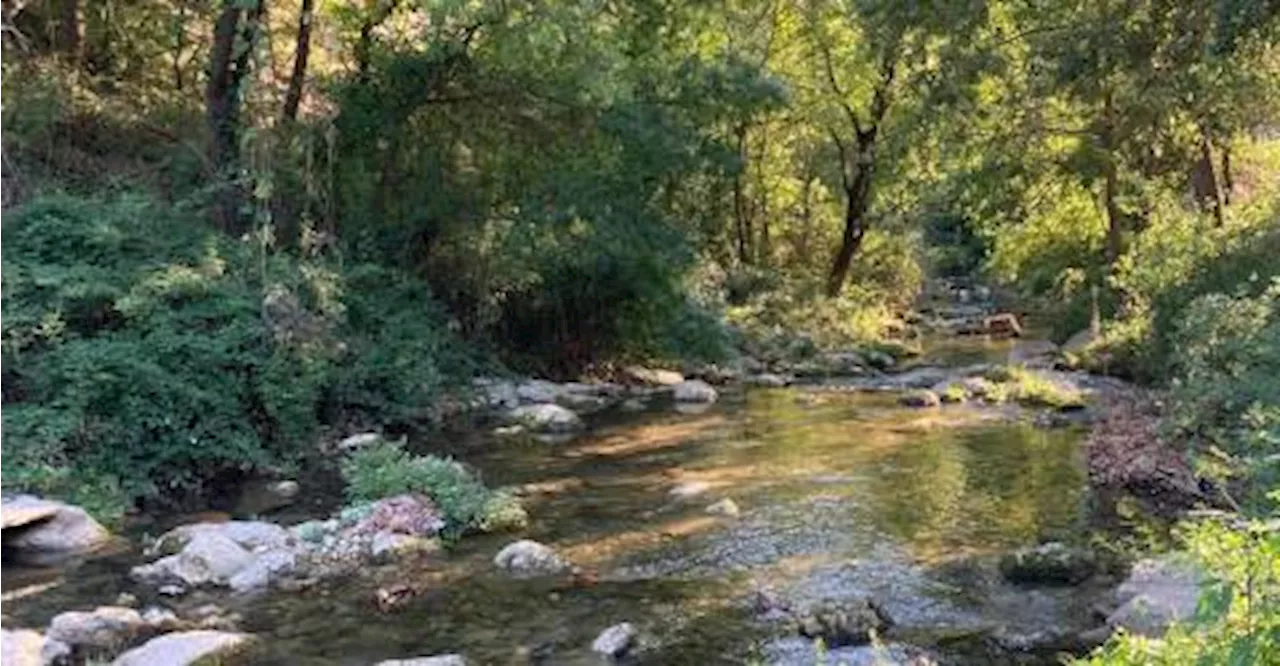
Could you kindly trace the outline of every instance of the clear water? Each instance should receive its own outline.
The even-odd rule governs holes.
[[[694,665],[782,660],[767,641],[786,628],[761,622],[752,607],[753,589],[766,586],[795,606],[826,596],[874,593],[898,621],[900,635],[932,641],[939,635],[1001,627],[1030,630],[1079,624],[1086,599],[1076,590],[1025,591],[1000,586],[981,573],[955,571],[947,564],[1049,539],[1078,537],[1084,533],[1085,476],[1076,431],[1038,429],[995,411],[955,405],[931,411],[899,408],[891,395],[754,390],[729,395],[705,414],[682,414],[672,410],[606,419],[587,435],[565,444],[494,440],[482,434],[415,442],[417,450],[452,453],[481,470],[489,484],[523,487],[534,523],[524,536],[550,544],[590,573],[575,580],[513,581],[495,572],[489,560],[513,535],[470,537],[443,553],[299,592],[277,592],[254,599],[211,598],[244,615],[243,627],[265,639],[250,660],[262,664],[369,664],[380,660],[461,651],[474,663],[599,663],[588,647],[600,629],[629,620],[648,638],[639,663]],[[64,572],[4,572],[6,593],[38,580],[57,584],[43,592],[5,601],[6,626],[40,626],[55,611],[111,603],[121,590],[145,596],[125,579],[135,554],[129,551]],[[396,611],[383,614],[373,603],[377,587],[405,583],[420,592]],[[708,515],[704,507],[727,496],[742,509],[738,518]],[[707,485],[707,492],[683,500],[669,494],[673,487],[691,481]]]

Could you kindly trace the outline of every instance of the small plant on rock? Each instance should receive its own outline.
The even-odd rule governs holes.
[[[451,458],[431,455],[416,456],[404,450],[402,443],[382,440],[355,453],[341,466],[348,499],[354,503],[365,503],[405,493],[421,493],[431,498],[443,515],[446,533],[456,535],[470,531],[492,531],[522,527],[527,521],[527,515],[515,497],[505,492],[491,490],[484,485],[476,473]]]

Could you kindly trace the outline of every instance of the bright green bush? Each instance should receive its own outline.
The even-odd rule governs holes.
[[[343,464],[342,469],[348,500],[358,504],[405,493],[421,493],[430,497],[441,511],[446,524],[446,531],[455,535],[474,530],[493,531],[523,527],[527,522],[527,515],[516,498],[508,493],[488,489],[475,473],[457,461],[432,455],[416,457],[404,450],[401,443],[383,440],[352,454]]]
[[[252,469],[289,465],[309,449],[318,426],[352,419],[384,423],[409,418],[446,380],[451,339],[426,293],[401,290],[405,280],[386,270],[357,266],[348,272],[363,291],[360,298],[344,299],[345,275],[318,259],[304,261],[254,242],[227,238],[208,229],[194,214],[137,195],[95,200],[63,196],[40,199],[5,216],[3,256],[4,486],[69,497],[96,487],[97,505],[118,509],[134,498],[178,499],[203,493],[214,480],[229,480]]]
[[[1196,618],[1192,623],[1175,626],[1162,638],[1149,638],[1121,633],[1089,657],[1075,663],[1097,666],[1181,666],[1185,664],[1248,666],[1273,663],[1280,650],[1280,532],[1260,521],[1231,527],[1215,522],[1184,526],[1181,536],[1189,553],[1208,576],[1208,583],[1204,585]]]

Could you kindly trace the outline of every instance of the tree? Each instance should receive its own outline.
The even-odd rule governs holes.
[[[301,0],[298,22],[295,52],[293,69],[289,80],[282,112],[283,121],[292,122],[296,120],[306,78],[308,58],[310,53],[312,25],[314,18],[313,8],[314,0]]]
[[[239,140],[241,127],[240,111],[244,84],[248,80],[254,47],[265,8],[265,0],[255,0],[247,6],[237,0],[224,0],[214,26],[208,78],[205,91],[206,117],[210,138],[210,162],[214,170],[215,220],[220,228],[231,233],[239,233],[242,225],[243,188],[240,182]]]

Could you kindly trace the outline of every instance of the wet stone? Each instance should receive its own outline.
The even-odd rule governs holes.
[[[871,641],[873,634],[878,634],[892,625],[890,619],[874,601],[866,598],[856,598],[845,600],[824,600],[809,609],[799,619],[799,634],[807,638],[821,639],[830,647],[867,644]]]

